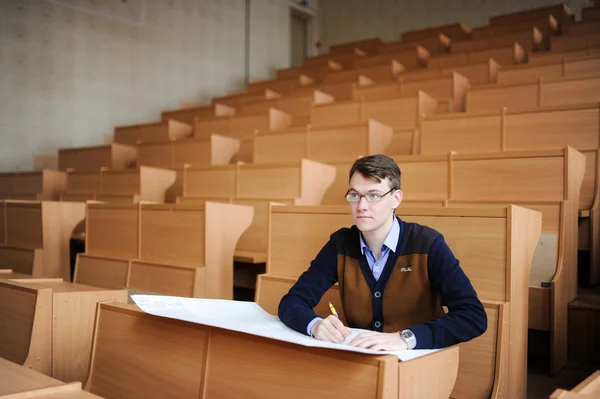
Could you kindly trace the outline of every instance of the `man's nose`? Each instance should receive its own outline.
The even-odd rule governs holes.
[[[368,207],[368,201],[367,201],[365,196],[361,196],[359,201],[358,206],[359,208],[363,209]]]

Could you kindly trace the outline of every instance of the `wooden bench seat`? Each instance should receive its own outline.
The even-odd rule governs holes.
[[[309,160],[305,159],[295,162],[264,164],[240,164],[202,168],[198,167],[189,167],[184,169],[183,184],[183,197],[191,197],[218,198],[223,199],[232,198],[280,200],[293,201],[298,204],[315,205],[320,204],[324,194],[335,178],[335,170],[331,166]]]
[[[277,79],[287,79],[298,76],[302,74],[308,76],[312,79],[317,83],[322,82],[327,75],[332,72],[342,70],[341,65],[333,61],[329,61],[323,65],[319,65],[311,67],[302,66],[283,69],[277,69]]]
[[[251,94],[264,92],[267,90],[271,90],[278,93],[283,96],[285,96],[292,92],[297,87],[304,87],[314,85],[315,81],[307,75],[301,74],[292,78],[284,79],[265,80],[261,81],[251,82],[247,85],[247,93]]]
[[[0,202],[0,254],[0,268],[12,269],[19,273],[30,274],[40,277],[59,277],[70,281],[70,260],[69,241],[74,229],[85,219],[85,205],[78,203],[43,201],[19,201],[7,200]]]
[[[468,112],[498,111],[507,106],[512,110],[529,109],[537,107],[549,107],[578,105],[597,102],[600,98],[600,74],[595,77],[585,78],[563,78],[556,80],[550,80],[540,79],[536,82],[511,84],[500,84],[471,87],[467,95],[467,108]]]
[[[394,62],[401,64],[404,68],[409,69],[421,68],[427,66],[430,55],[429,51],[423,47],[419,46],[413,46],[415,47],[393,52],[392,52],[361,58],[354,61],[354,67],[359,69],[377,66]]]
[[[179,296],[231,299],[233,295],[233,255],[236,242],[252,221],[252,207],[211,202],[202,205],[148,204],[110,204],[88,203],[86,223],[86,253],[78,255],[75,274],[75,282],[108,288],[127,288]]]
[[[0,173],[0,199],[42,200],[58,200],[61,193],[65,190],[67,177],[65,172],[52,170],[43,170],[32,172],[8,172]]]
[[[588,78],[600,75],[600,55],[570,60],[563,59],[559,61],[542,65],[525,65],[502,69],[498,74],[498,83],[503,84],[509,84],[533,82],[538,82],[541,77],[545,80],[558,80],[562,78]]]
[[[435,98],[438,102],[437,113],[450,112],[448,111],[457,112],[465,110],[467,92],[469,88],[469,82],[467,78],[455,72],[449,76],[427,79],[413,79],[405,80],[402,75],[398,77],[396,81],[372,85],[357,87],[354,90],[354,99],[365,101],[390,99],[403,96],[414,95],[422,91]]]
[[[352,69],[342,70],[337,72],[333,72],[327,75],[324,79],[324,83],[332,83],[358,81],[359,77],[363,76],[375,82],[385,82],[393,79],[405,70],[405,67],[399,62],[393,59],[392,60],[383,62],[379,64]]]
[[[137,149],[133,146],[113,143],[108,145],[88,147],[63,148],[58,151],[58,160],[59,170],[66,170],[70,169],[80,171],[96,171],[102,168],[121,169],[132,167],[135,163],[137,159]]]
[[[252,142],[247,140],[253,137],[255,130],[277,130],[291,127],[292,123],[292,116],[282,111],[270,107],[268,110],[259,114],[238,115],[227,117],[222,117],[206,119],[197,119],[195,127],[194,137],[199,138],[207,138],[212,134],[216,134],[236,138],[241,140],[240,147],[233,161],[237,161],[252,162]]]
[[[115,127],[114,132],[114,142],[116,143],[135,146],[139,142],[163,141],[168,140],[179,140],[191,136],[193,125],[175,120],[168,120],[163,122]]]
[[[213,104],[224,104],[233,108],[237,109],[242,107],[246,103],[250,102],[280,98],[281,94],[272,90],[268,89],[260,92],[250,93],[237,93],[226,95],[227,96],[216,97],[212,99]],[[231,114],[227,115],[219,115],[213,117],[219,117],[232,116],[235,114]]]
[[[477,291],[480,298],[490,302],[485,306],[489,317],[488,330],[484,335],[464,344],[460,344],[461,356],[457,380],[451,397],[495,397],[492,393],[508,397],[525,397],[526,379],[518,379],[525,374],[527,359],[526,343],[520,338],[526,334],[528,310],[526,304],[528,275],[535,245],[540,234],[541,218],[539,213],[523,208],[510,205],[496,209],[443,209],[399,207],[396,213],[404,220],[428,225],[442,233]],[[328,240],[331,233],[342,227],[348,227],[353,224],[348,207],[272,207],[269,258],[267,264],[267,274],[258,278],[256,300],[265,310],[275,313],[280,300],[300,274],[306,270],[318,252]],[[342,309],[336,285],[325,295],[338,309]],[[291,222],[295,227],[293,231],[283,230]],[[322,306],[316,310],[326,315],[326,308]],[[487,249],[478,252],[477,247]]]
[[[292,119],[291,125],[296,126],[303,126],[310,123],[310,110],[313,105],[318,104],[332,103],[335,97],[318,90],[301,90],[279,99],[260,101],[245,104],[240,110],[240,114],[244,115],[261,114],[268,112],[271,108],[280,110],[290,115]]]
[[[405,81],[431,79],[451,76],[455,73],[466,77],[471,85],[496,83],[500,66],[494,59],[490,58],[487,61],[475,64],[452,67],[444,68],[423,68],[416,70],[406,71],[397,76]]]
[[[307,125],[307,127],[277,131],[259,132],[254,139],[254,150],[253,159],[255,163],[270,163],[299,161],[304,158],[322,162],[330,162],[365,155],[384,153],[393,136],[393,129],[374,120],[345,125],[320,127]]]
[[[161,121],[166,122],[172,120],[180,121],[193,126],[196,118],[206,118],[235,115],[236,109],[230,106],[224,104],[216,103],[217,104],[205,105],[161,112]]]
[[[101,399],[100,397],[82,390],[82,386],[81,382],[66,383],[16,364],[0,357],[0,373],[3,377],[3,383],[0,387],[0,398],[6,399],[29,398],[58,399]]]
[[[396,53],[414,49],[418,47],[421,47],[427,50],[431,56],[433,56],[450,52],[452,43],[451,39],[439,32],[430,37],[408,42],[403,41],[388,43],[383,46],[380,50],[381,54],[390,53]]]
[[[370,38],[357,41],[348,42],[340,44],[333,45],[329,47],[329,54],[337,54],[352,53],[356,51],[356,49],[368,55],[371,54],[377,54],[382,46],[385,44],[380,38],[376,37],[374,38]]]
[[[568,6],[564,4],[558,4],[550,6],[520,11],[513,13],[499,15],[490,17],[489,21],[491,26],[511,25],[540,20],[541,18],[545,18],[549,14],[555,18],[559,25],[559,33],[563,33],[563,27],[569,24],[572,13]]]
[[[452,44],[452,53],[463,53],[484,50],[489,48],[506,46],[511,45],[516,42],[520,44],[526,51],[537,51],[543,49],[542,46],[544,41],[544,37],[541,31],[535,27],[534,27],[520,31],[507,33],[500,35],[489,35],[476,38],[474,37],[470,39]]]
[[[553,52],[563,52],[580,50],[585,50],[600,47],[600,33],[589,33],[591,34],[579,35],[578,36],[570,35],[557,36],[551,38],[551,48]]]
[[[58,281],[29,279],[25,280],[0,280],[0,325],[12,327],[0,330],[0,357],[66,382],[75,381],[85,382],[87,378],[93,330],[97,303],[108,301],[127,302],[127,292],[123,290],[107,290],[94,287]]]
[[[111,398],[127,392],[133,397],[222,398],[257,397],[268,399],[326,396],[352,398],[380,397],[385,398],[441,397],[449,396],[456,374],[459,349],[455,347],[405,362],[399,362],[395,355],[377,356],[307,347],[276,340],[200,324],[154,316],[143,312],[133,305],[101,304],[99,308],[90,377],[85,389],[95,394]],[[335,370],[335,384],[331,383],[332,370]],[[137,343],[134,349],[131,345],[131,340]],[[240,378],[229,378],[234,375]]]
[[[485,49],[481,50],[461,53],[454,53],[433,57],[429,61],[429,68],[447,68],[470,65],[484,62],[491,58],[495,60],[501,67],[524,63],[527,59],[527,51],[518,43],[516,42],[510,45]]]
[[[176,171],[164,169],[141,166],[136,169],[112,170],[101,170],[97,172],[69,172],[67,178],[67,187],[65,193],[60,197],[64,201],[84,201],[92,199],[127,202],[149,201],[154,202],[164,202],[166,190],[175,183]]]
[[[239,149],[241,140],[215,134],[211,134],[208,139],[199,138],[191,138],[174,141],[156,142],[142,143],[138,144],[138,165],[169,169],[181,168],[187,164],[198,166],[207,166],[228,164]]]
[[[457,118],[441,116],[425,118],[421,130],[421,154],[446,154],[450,151],[456,151],[460,153],[481,152],[548,150],[572,146],[586,157],[584,178],[579,199],[579,211],[588,213],[588,222],[583,221],[580,225],[579,239],[584,237],[587,244],[579,249],[590,250],[590,271],[589,280],[592,285],[600,281],[600,235],[600,223],[597,206],[600,195],[599,177],[597,172],[600,143],[598,136],[600,129],[600,109],[597,103],[585,106],[555,107],[533,110],[467,114]]]
[[[469,38],[472,30],[470,27],[462,23],[457,23],[440,26],[436,26],[428,28],[410,31],[402,32],[401,36],[402,42],[413,42],[434,37],[441,33],[453,41],[465,40]]]
[[[570,148],[562,150],[548,151],[520,151],[501,153],[458,154],[442,155],[427,155],[408,157],[393,157],[403,170],[403,189],[406,194],[405,203],[419,203],[436,201],[440,204],[444,201],[499,203],[507,204],[514,203],[558,202],[565,201],[566,232],[565,236],[572,238],[576,236],[578,207],[585,165],[585,156]],[[530,291],[530,296],[542,297],[535,304],[546,302],[542,309],[548,309],[552,312],[547,319],[560,321],[560,315],[566,315],[567,303],[576,296],[577,278],[577,267],[573,257],[575,251],[570,251],[567,258],[572,260],[564,269],[563,284],[554,284],[549,287],[538,287]],[[551,330],[556,341],[552,343],[552,370],[557,371],[566,364],[566,322],[561,326],[563,333],[555,329]],[[339,205],[345,202],[343,195],[347,189],[347,179],[337,178],[323,199],[323,205]],[[353,161],[335,164],[339,174],[350,169]],[[541,313],[539,309],[530,308],[533,314]],[[560,270],[554,269],[553,275],[557,278]],[[552,307],[549,302],[551,298],[555,301]],[[577,243],[572,241],[570,248]],[[550,266],[556,266],[557,262]]]

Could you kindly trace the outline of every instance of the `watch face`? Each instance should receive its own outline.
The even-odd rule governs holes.
[[[408,331],[404,330],[406,331],[402,331],[402,337],[406,339],[408,339],[412,338],[413,335],[412,332]]]

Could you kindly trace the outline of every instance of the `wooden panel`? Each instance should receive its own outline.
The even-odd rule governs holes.
[[[501,201],[526,201],[532,198],[547,201],[559,201],[564,198],[563,185],[563,161],[562,157],[531,159],[525,158],[474,160],[463,160],[454,163],[454,175],[453,198],[457,200],[471,200],[484,201],[488,200]]]
[[[87,228],[86,253],[90,255],[106,256],[127,259],[134,259],[138,257],[138,206],[116,206],[104,207],[101,205],[88,205]]]
[[[528,327],[531,329],[545,331],[550,331],[550,319],[551,315],[550,306],[550,296],[551,292],[549,288],[535,287],[530,287],[529,292],[529,308],[530,310],[528,318],[529,318]]]
[[[183,167],[184,164],[190,164],[196,166],[211,166],[211,142],[208,140],[180,140],[172,143],[172,163],[170,167],[175,168]]]
[[[41,203],[15,203],[8,202],[6,205],[6,223],[7,245],[25,248],[43,248],[42,211]]]
[[[189,196],[200,196],[220,198],[229,198],[235,196],[236,192],[235,186],[236,182],[236,172],[235,168],[220,168],[204,169],[186,168],[184,174],[184,195]]]
[[[543,85],[542,105],[547,106],[557,106],[571,104],[581,104],[598,102],[600,98],[598,94],[600,91],[600,78],[589,78],[587,79],[576,79],[568,81],[552,82]]]
[[[468,116],[462,118],[428,118],[423,121],[422,135],[421,154],[446,154],[452,151],[469,153],[470,152],[495,152],[501,150],[502,140],[500,128],[500,114],[496,115]]]
[[[26,274],[34,275],[39,277],[42,275],[43,263],[43,251],[40,249],[26,249],[1,245],[0,248],[0,269],[11,269],[16,272]]]
[[[268,247],[268,221],[270,216],[269,213],[270,206],[268,201],[252,200],[241,200],[234,200],[234,204],[252,206],[254,210],[254,215],[252,223],[248,229],[243,233],[238,242],[236,248],[236,253],[239,251],[253,251],[267,253]]]
[[[140,170],[132,170],[130,171],[107,171],[102,173],[102,192],[110,194],[140,194]]]
[[[180,267],[176,267],[167,265],[146,263],[139,261],[132,261],[131,266],[131,270],[128,287],[133,289],[176,296],[193,297],[195,292],[196,281],[205,284],[204,273],[204,268]],[[203,291],[202,287],[198,287],[199,296],[203,296]],[[197,271],[202,274],[197,280]]]
[[[241,198],[292,198],[300,196],[300,183],[301,171],[298,164],[274,168],[270,167],[260,168],[255,167],[247,168],[240,168],[238,179],[238,189],[237,196]]]
[[[551,64],[549,65],[545,65],[521,67],[500,70],[498,73],[498,83],[505,84],[528,83],[538,81],[541,76],[545,80],[553,80],[563,78],[563,68],[562,64]]]
[[[596,151],[584,151],[585,159],[585,172],[580,194],[579,209],[585,210],[592,209],[598,188],[597,183],[598,178],[597,175],[598,157]]]
[[[527,85],[503,86],[504,87],[491,86],[489,89],[479,88],[475,90],[471,89],[468,93],[467,100],[467,110],[470,112],[487,111],[498,111],[503,107],[508,107],[509,110],[514,109],[532,109],[539,105],[538,93],[539,89],[537,84]]]
[[[101,180],[101,176],[100,172],[93,173],[77,172],[67,173],[67,191],[69,194],[84,193],[93,193],[100,192],[102,185]]]
[[[187,209],[179,209],[175,207],[159,207],[143,206],[141,212],[141,239],[140,259],[148,262],[192,266],[201,266],[205,264],[204,255],[205,247],[205,213],[202,207]]]
[[[412,31],[402,32],[402,42],[412,42],[417,41],[435,36],[440,33],[453,40],[464,40],[470,38],[471,29],[468,25],[460,23],[431,27]]]
[[[149,166],[161,168],[171,168],[171,142],[151,142],[138,145],[138,166]]]
[[[0,358],[0,374],[3,378],[3,383],[0,387],[0,397],[5,398],[10,398],[39,397],[57,399],[62,396],[47,396],[43,394],[53,391],[53,388],[57,388],[58,393],[69,399],[78,399],[67,395],[69,395],[62,389],[64,382],[52,378],[18,364],[12,362],[6,359]],[[30,394],[30,392],[40,390],[39,396],[36,393]]]
[[[409,200],[430,200],[447,199],[448,190],[448,170],[446,161],[421,163],[417,162],[404,162],[401,160],[397,160],[402,172],[402,188],[405,193],[404,199]],[[347,168],[346,175],[350,168]]]
[[[5,327],[0,329],[0,357],[22,365],[25,363],[28,356],[36,308],[37,298],[37,292],[32,290],[22,290],[16,289],[7,283],[0,282],[0,324]]]
[[[254,140],[254,148],[253,159],[255,163],[272,163],[299,160],[303,158],[308,158],[307,145],[307,135],[306,130],[302,129],[302,131],[286,131],[281,134],[266,134],[256,136]]]
[[[207,343],[207,330],[201,326],[154,317],[140,313],[134,315],[112,311],[101,306],[98,318],[91,375],[87,387],[92,393],[105,397],[126,397],[198,398],[204,373],[204,360]]]
[[[355,102],[336,103],[329,105],[321,105],[313,107],[311,113],[311,121],[314,126],[336,125],[342,123],[355,123],[361,121],[360,104]]]
[[[110,289],[121,289],[127,287],[127,283],[129,272],[129,261],[98,257],[79,254],[77,258],[74,282],[88,285]]]
[[[590,34],[578,36],[566,35],[568,36],[552,37],[551,41],[552,52],[562,52],[580,50],[588,50],[589,48],[600,47],[600,33],[593,33],[595,34]]]
[[[234,108],[221,104],[214,104],[212,105],[208,105],[188,108],[184,109],[168,111],[163,111],[161,114],[161,120],[165,122],[170,119],[173,119],[193,125],[197,116],[199,119],[208,118],[217,116],[234,115],[236,111]]]
[[[396,129],[405,128],[413,128],[417,127],[417,119],[418,105],[415,97],[408,97],[389,100],[374,101],[370,101],[362,103],[362,120],[372,119]]]
[[[73,148],[65,149],[59,149],[59,169],[61,170],[72,169],[82,171],[98,171],[103,167],[112,168],[112,146],[101,146],[99,147]]]

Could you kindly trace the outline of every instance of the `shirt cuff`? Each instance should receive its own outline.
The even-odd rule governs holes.
[[[420,324],[410,328],[414,335],[417,343],[414,349],[433,349],[433,337],[432,332],[430,327],[425,324]]]
[[[311,336],[311,333],[312,327],[319,321],[323,319],[320,317],[316,317],[308,324],[307,329],[307,335]]]

